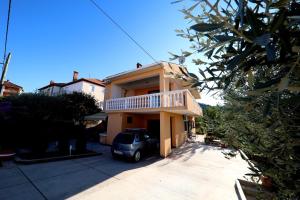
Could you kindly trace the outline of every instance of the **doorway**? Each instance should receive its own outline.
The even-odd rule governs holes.
[[[149,132],[153,134],[153,135],[159,139],[160,139],[160,120],[148,120],[147,123],[147,128]]]

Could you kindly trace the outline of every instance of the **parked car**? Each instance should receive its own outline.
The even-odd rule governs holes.
[[[148,153],[152,153],[158,150],[159,150],[159,140],[146,130],[146,129],[137,128],[135,129],[126,129],[125,131],[120,133],[114,138],[113,143],[111,148],[112,156],[114,157],[121,156],[134,159],[133,160],[133,161],[138,162],[141,158],[143,156]]]

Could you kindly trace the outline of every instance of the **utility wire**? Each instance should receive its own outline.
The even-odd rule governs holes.
[[[106,17],[116,26],[136,45],[147,55],[156,63],[158,63],[158,61],[144,48],[142,46],[119,24],[106,12],[105,12],[95,0],[89,0],[102,14]]]
[[[8,34],[9,26],[10,18],[11,4],[11,0],[9,0],[8,14],[7,18],[6,29],[5,37],[4,50],[3,63],[5,63],[6,53],[7,48]]]

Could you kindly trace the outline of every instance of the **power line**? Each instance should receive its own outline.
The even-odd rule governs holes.
[[[6,27],[5,41],[4,46],[4,50],[3,63],[5,62],[6,54],[7,47],[8,35],[9,26],[10,18],[11,4],[11,0],[9,0],[8,13]]]
[[[96,1],[92,0],[89,1],[105,16],[116,26],[133,42],[147,55],[156,63],[158,63],[156,59],[144,48],[126,31],[123,27],[119,24],[106,12],[101,8],[99,4],[96,3]]]

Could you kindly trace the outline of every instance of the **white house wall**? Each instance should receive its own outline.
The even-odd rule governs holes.
[[[79,82],[69,85],[63,87],[62,89],[64,92],[65,93],[69,94],[75,92],[80,92],[78,93],[82,92],[83,84],[82,80],[81,82]]]
[[[60,94],[60,92],[61,88],[57,86],[53,86],[52,89],[52,95],[54,96]]]
[[[94,97],[97,101],[102,102],[104,101],[104,96],[105,88],[101,86],[96,85],[88,82],[81,82],[83,83],[82,88],[82,92],[83,92],[87,94],[89,94]],[[92,91],[92,86],[94,86],[94,91]]]

